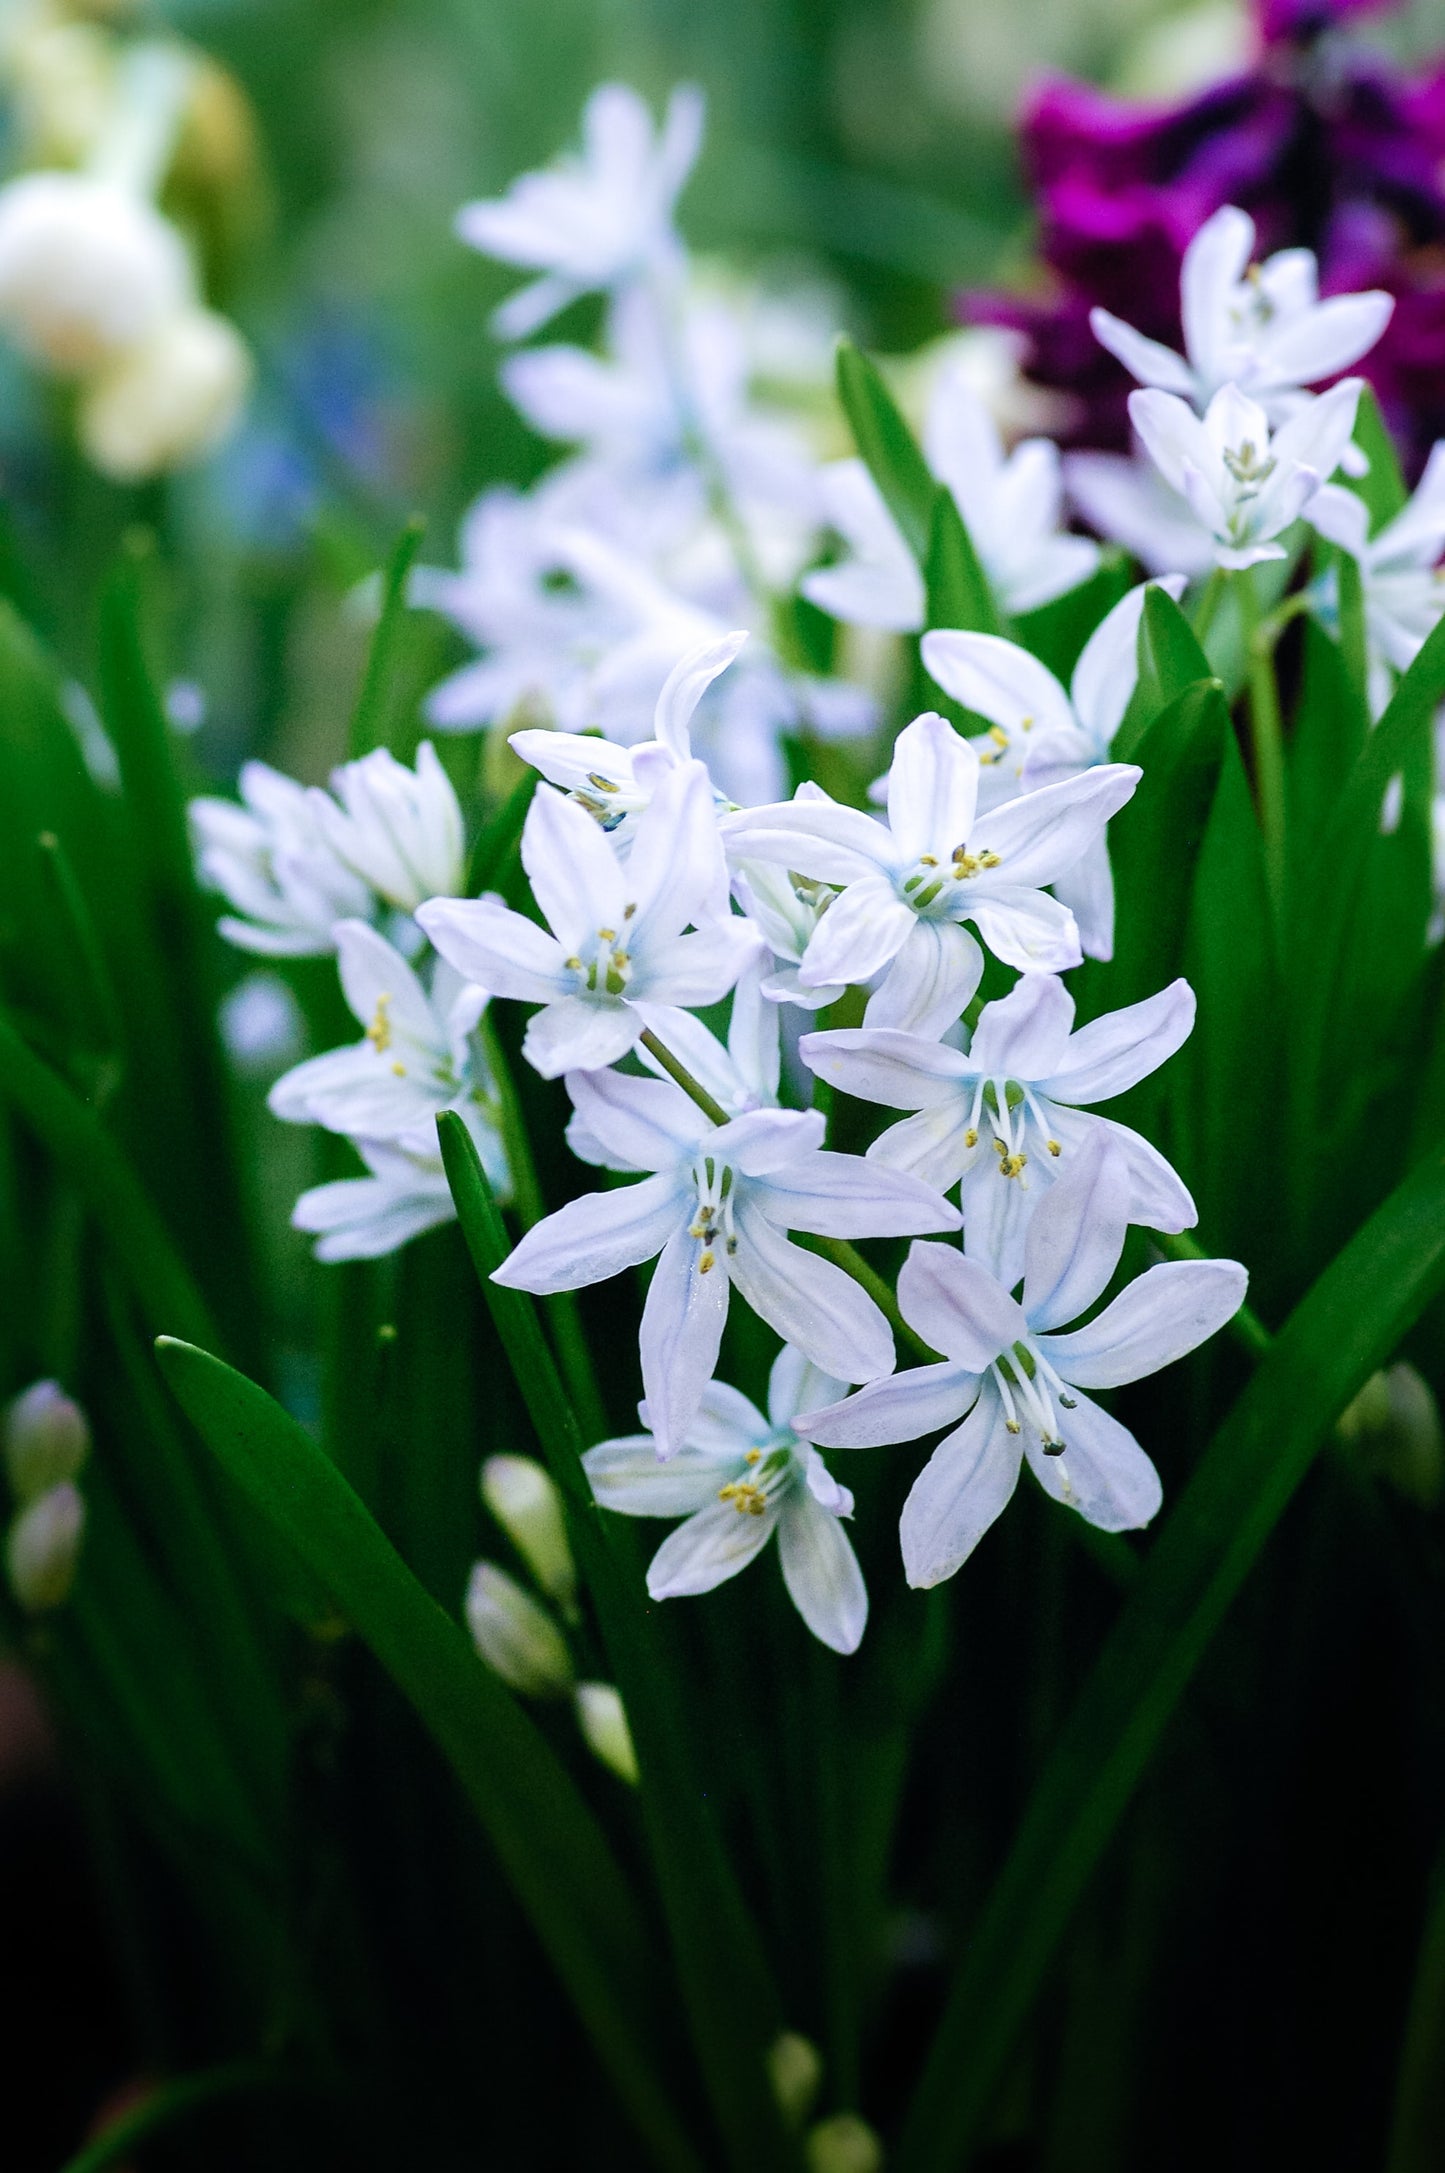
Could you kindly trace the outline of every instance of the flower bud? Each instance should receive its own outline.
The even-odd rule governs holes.
[[[81,374],[96,368],[149,337],[190,300],[193,281],[188,255],[178,231],[148,201],[111,183],[70,172],[44,171],[24,175],[0,189],[0,325],[32,358],[63,374]]]
[[[481,1658],[513,1689],[525,1695],[541,1697],[565,1695],[572,1687],[573,1669],[565,1639],[552,1617],[519,1585],[494,1563],[478,1562],[473,1570],[465,1601],[466,1618]]]
[[[142,480],[204,456],[228,434],[239,416],[252,380],[250,351],[227,318],[198,306],[177,310],[147,338],[112,361],[84,390],[78,413],[79,437],[89,460],[117,482]]]
[[[587,1746],[599,1760],[629,1785],[636,1786],[639,1776],[635,1752],[622,1699],[615,1686],[597,1682],[584,1682],[576,1685],[575,1706],[580,1729]]]
[[[883,2163],[882,2145],[874,2130],[856,2114],[841,2114],[816,2125],[808,2135],[806,2153],[807,2173],[879,2173]]]
[[[576,1575],[568,1541],[560,1494],[542,1466],[532,1458],[499,1454],[484,1461],[481,1473],[481,1492],[484,1503],[523,1558],[540,1588],[567,1613],[573,1609],[576,1595]]]
[[[1414,1367],[1403,1361],[1373,1375],[1338,1420],[1337,1432],[1366,1471],[1394,1486],[1400,1493],[1423,1508],[1432,1508],[1439,1502],[1445,1480],[1445,1445],[1438,1408],[1431,1388]]]
[[[788,2031],[780,2034],[770,2048],[767,2057],[768,2073],[775,2097],[790,2127],[800,2127],[815,2102],[822,2077],[823,2065],[820,2053],[812,2042],[797,2032]]]
[[[6,1470],[13,1495],[22,1505],[73,1479],[83,1467],[90,1448],[90,1429],[82,1409],[52,1380],[37,1382],[10,1403],[0,1424]]]
[[[65,1601],[73,1583],[85,1516],[85,1506],[79,1491],[69,1483],[54,1487],[29,1503],[12,1524],[6,1538],[6,1569],[11,1588],[20,1606],[28,1613],[37,1614],[53,1610]]]

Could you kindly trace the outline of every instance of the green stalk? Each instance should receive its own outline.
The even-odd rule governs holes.
[[[69,2160],[60,2173],[98,2173],[130,2157],[138,2146],[183,2124],[208,2106],[282,2086],[285,2080],[273,2070],[255,2063],[237,2063],[177,2079],[159,2087],[132,2110],[109,2125],[102,2134]]]
[[[1286,790],[1283,729],[1270,633],[1261,620],[1251,569],[1244,569],[1235,583],[1245,644],[1255,790],[1263,839],[1265,866],[1276,914],[1281,910],[1284,891],[1286,847]]]

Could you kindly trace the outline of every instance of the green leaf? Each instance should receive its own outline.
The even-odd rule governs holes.
[[[718,2124],[739,2173],[789,2167],[793,2156],[765,2075],[765,2053],[781,2025],[780,2001],[707,1806],[708,1792],[691,1766],[685,1698],[673,1678],[674,1654],[643,1594],[629,1587],[594,1503],[580,1460],[584,1445],[531,1297],[491,1280],[512,1247],[471,1137],[455,1114],[445,1113],[437,1120],[443,1157],[460,1219],[503,1349],[526,1404],[549,1468],[567,1506],[569,1527],[584,1582],[590,1592],[612,1672],[625,1704],[639,1762],[641,1804],[697,2051]]]
[[[366,667],[351,722],[348,753],[353,760],[390,743],[398,656],[409,619],[408,582],[424,531],[425,522],[418,515],[408,522],[395,545],[383,579],[381,607],[370,645]]]
[[[927,627],[965,630],[1000,635],[1006,631],[970,536],[950,489],[938,484],[933,494],[925,572]]]
[[[1349,552],[1335,551],[1332,556],[1337,585],[1340,654],[1350,687],[1362,711],[1368,716],[1368,651],[1362,576],[1358,561]]]
[[[1106,547],[1093,575],[1046,604],[1015,615],[1015,637],[1067,687],[1088,639],[1133,584],[1134,572],[1130,558],[1114,546]]]
[[[928,564],[936,484],[923,454],[874,363],[846,338],[839,341],[837,356],[837,388],[858,449],[921,572]]]
[[[1400,512],[1407,501],[1408,491],[1393,438],[1384,420],[1372,388],[1366,385],[1360,394],[1353,440],[1365,452],[1369,465],[1365,476],[1343,478],[1369,508],[1371,533],[1376,533]]]
[[[700,2163],[685,2137],[655,2058],[662,1973],[645,1935],[637,1904],[590,1809],[532,1721],[478,1658],[465,1632],[427,1595],[335,1467],[299,1425],[256,1385],[195,1346],[161,1337],[157,1354],[174,1394],[227,1473],[315,1574],[417,1712],[458,1776],[610,2075],[660,2164],[694,2173]]]
[[[528,770],[480,830],[472,849],[467,876],[467,895],[474,896],[484,890],[502,888],[504,874],[516,851],[538,780],[536,773]]]
[[[1135,760],[1134,750],[1155,716],[1191,687],[1213,676],[1213,669],[1190,623],[1166,590],[1153,583],[1146,589],[1139,635],[1140,684],[1114,742],[1113,753],[1116,760]]]
[[[929,2173],[963,2167],[976,2145],[1007,2062],[1077,1904],[1220,1623],[1341,1411],[1390,1354],[1445,1279],[1445,1150],[1438,1150],[1387,1201],[1306,1295],[1216,1436],[1148,1556],[1144,1573],[1109,1634],[1049,1756],[999,1878],[967,1943],[894,2164],[898,2173]]]
[[[1340,646],[1310,615],[1303,622],[1301,684],[1288,746],[1288,803],[1291,888],[1297,888],[1300,874],[1313,864],[1324,831],[1333,817],[1341,790],[1365,742],[1369,722],[1358,685],[1351,685]]]

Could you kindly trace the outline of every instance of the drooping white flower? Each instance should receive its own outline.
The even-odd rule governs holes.
[[[649,804],[654,788],[663,777],[693,759],[690,725],[698,705],[710,685],[735,661],[749,637],[745,629],[694,645],[682,654],[663,684],[653,717],[654,738],[626,747],[598,737],[531,728],[511,735],[509,743],[515,752],[596,819],[621,852],[631,840],[631,818]]]
[[[584,108],[582,154],[516,178],[502,198],[469,203],[456,216],[458,237],[485,254],[544,275],[510,297],[494,315],[493,328],[502,339],[526,338],[581,294],[611,289],[671,260],[677,246],[672,221],[675,203],[701,148],[704,111],[701,93],[687,85],[673,90],[660,133],[640,96],[622,84],[599,85]]]
[[[719,873],[721,851],[709,779],[700,761],[672,767],[637,820],[625,863],[593,820],[576,802],[544,786],[537,790],[523,830],[522,861],[551,933],[498,902],[437,899],[420,908],[416,918],[437,949],[462,974],[500,996],[542,1005],[528,1023],[523,1054],[547,1077],[610,1066],[636,1045],[655,1006],[703,1007],[725,996],[759,946],[758,934],[744,919],[717,911],[726,891]]]
[[[318,829],[338,857],[393,908],[410,914],[430,897],[454,895],[464,887],[467,843],[457,795],[430,742],[421,743],[413,770],[382,747],[332,772],[330,793],[314,788],[309,799]]]
[[[189,817],[201,879],[224,896],[236,910],[219,921],[220,934],[238,948],[266,957],[324,955],[335,949],[333,931],[339,921],[370,917],[377,903],[368,885],[339,858],[322,835],[308,790],[260,761],[249,761],[240,772],[241,806],[215,797],[192,800]]]
[[[888,780],[888,823],[818,795],[740,812],[721,825],[730,858],[739,863],[762,859],[842,888],[819,918],[798,973],[802,988],[865,982],[888,969],[869,1002],[866,1022],[936,1035],[952,1024],[972,997],[982,972],[982,952],[962,923],[971,921],[995,955],[1020,971],[1056,971],[1077,964],[1081,956],[1074,916],[1041,888],[1072,867],[1131,794],[1141,774],[1133,765],[1101,765],[977,816],[979,754],[942,717],[928,712],[899,734]]]
[[[909,1583],[929,1587],[954,1574],[1010,1499],[1025,1458],[1045,1490],[1105,1531],[1148,1524],[1161,1502],[1159,1475],[1133,1435],[1083,1391],[1115,1387],[1158,1371],[1196,1348],[1235,1314],[1244,1298],[1248,1278],[1239,1264],[1220,1260],[1164,1264],[1148,1269],[1085,1326],[1067,1329],[1102,1293],[1118,1264],[1128,1223],[1129,1178],[1112,1143],[1093,1142],[1047,1195],[1029,1224],[1022,1300],[1015,1300],[979,1262],[944,1244],[914,1244],[898,1280],[902,1314],[942,1360],[872,1384],[843,1402],[800,1419],[797,1431],[826,1445],[860,1447],[913,1439],[950,1427],[908,1495],[900,1527]]]
[[[1096,337],[1141,384],[1184,398],[1203,411],[1223,387],[1232,384],[1263,407],[1272,423],[1284,422],[1301,404],[1302,390],[1351,367],[1376,344],[1393,314],[1394,299],[1382,290],[1319,299],[1317,261],[1308,248],[1286,248],[1259,264],[1252,261],[1256,237],[1255,223],[1242,209],[1224,205],[1199,228],[1185,253],[1181,273],[1181,303],[1187,360],[1100,307],[1089,318]]]
[[[1098,1018],[1073,1033],[1074,1003],[1062,983],[1050,975],[1024,975],[1006,997],[984,1006],[966,1052],[891,1029],[842,1029],[808,1035],[800,1045],[802,1060],[820,1077],[854,1097],[917,1113],[886,1130],[868,1149],[869,1158],[917,1176],[943,1193],[959,1182],[967,1249],[1011,1289],[1023,1273],[1025,1233],[1033,1213],[1089,1142],[1100,1135],[1112,1141],[1123,1160],[1129,1221],[1173,1233],[1197,1220],[1193,1199],[1168,1162],[1138,1133],[1110,1119],[1088,1113],[1085,1105],[1120,1095],[1167,1060],[1187,1039],[1196,1013],[1193,991],[1180,979],[1152,998]]]
[[[1344,380],[1297,412],[1272,434],[1265,410],[1232,384],[1215,393],[1202,419],[1176,395],[1150,388],[1130,395],[1129,410],[1133,425],[1166,482],[1185,500],[1199,525],[1213,540],[1215,564],[1237,570],[1287,555],[1277,538],[1304,513],[1318,490],[1336,471],[1352,436],[1361,380]]]
[[[1440,561],[1445,549],[1445,441],[1434,446],[1420,483],[1407,505],[1372,537],[1366,506],[1357,494],[1339,485],[1325,485],[1312,500],[1306,517],[1316,530],[1356,560],[1360,570],[1364,604],[1371,713],[1378,717],[1388,701],[1395,676],[1408,668],[1445,610],[1445,578]],[[1334,617],[1335,598],[1332,585],[1318,598],[1325,616]]]
[[[322,1264],[387,1256],[417,1236],[456,1220],[456,1210],[438,1148],[361,1137],[353,1142],[369,1174],[335,1180],[313,1187],[299,1197],[291,1218],[293,1227],[317,1238],[313,1254]],[[473,1100],[464,1102],[458,1111],[473,1139],[494,1193],[503,1204],[511,1198],[511,1175],[496,1113]]]
[[[996,423],[972,387],[968,365],[960,358],[947,363],[937,376],[924,433],[924,450],[934,476],[951,490],[999,604],[1010,614],[1032,610],[1081,583],[1098,565],[1098,545],[1062,531],[1063,493],[1059,449],[1048,439],[1028,439],[1006,454]],[[847,460],[824,471],[822,486],[827,517],[851,548],[848,560],[806,575],[800,587],[809,599],[843,621],[903,631],[917,631],[926,621],[922,576],[863,462]]]
[[[1130,591],[1103,619],[1080,655],[1067,693],[1047,667],[1023,649],[999,637],[963,631],[930,631],[922,640],[923,663],[938,685],[965,707],[990,721],[990,733],[973,741],[980,758],[979,800],[983,810],[1109,761],[1112,744],[1138,681],[1138,631],[1147,583]],[[1055,893],[1075,914],[1085,955],[1103,959],[1113,956],[1114,897],[1106,837],[1102,833],[1055,885]],[[1185,587],[1184,577],[1176,575],[1159,584],[1176,599]]]
[[[540,1294],[591,1285],[659,1255],[641,1321],[640,1358],[649,1422],[661,1455],[671,1456],[686,1439],[715,1366],[733,1284],[753,1310],[822,1370],[841,1380],[866,1380],[892,1369],[894,1342],[885,1317],[856,1281],[833,1263],[788,1242],[789,1230],[843,1237],[897,1235],[957,1227],[956,1211],[927,1185],[854,1157],[823,1151],[824,1121],[817,1113],[759,1109],[716,1128],[672,1082],[598,1071],[566,1079],[583,1134],[610,1169],[651,1172],[638,1184],[573,1200],[527,1233],[493,1279]]]
[[[575,1673],[566,1640],[551,1614],[522,1586],[497,1565],[482,1560],[474,1565],[464,1602],[466,1620],[481,1658],[510,1688],[525,1696],[558,1697],[571,1693]]]
[[[435,1118],[443,1109],[493,1108],[494,1086],[474,1034],[489,1001],[486,990],[465,981],[443,961],[435,968],[429,989],[397,949],[364,922],[342,922],[335,930],[339,974],[346,1001],[364,1031],[360,1042],[310,1058],[281,1076],[269,1093],[268,1106],[282,1121],[313,1123],[360,1141],[396,1141],[425,1155],[435,1151]]]
[[[23,175],[0,188],[0,326],[33,358],[64,376],[88,372],[143,342],[193,299],[193,274],[185,247],[177,228],[140,195],[111,182],[74,172],[46,171]]]
[[[651,1432],[609,1440],[588,1451],[582,1460],[595,1496],[602,1507],[633,1516],[683,1516],[686,1520],[665,1540],[648,1569],[648,1591],[655,1601],[710,1591],[745,1568],[776,1534],[783,1577],[792,1601],[815,1636],[840,1654],[856,1651],[866,1624],[868,1595],[842,1520],[852,1515],[854,1497],[831,1477],[818,1451],[800,1440],[791,1426],[796,1414],[836,1400],[844,1384],[821,1373],[798,1350],[785,1345],[771,1369],[766,1416],[735,1388],[711,1381],[676,1456],[662,1463]]]
[[[77,411],[77,429],[85,454],[102,473],[120,481],[136,481],[165,473],[205,457],[229,435],[240,415],[255,374],[250,350],[228,318],[199,306],[187,306],[166,318],[143,341],[122,351],[86,384]]]

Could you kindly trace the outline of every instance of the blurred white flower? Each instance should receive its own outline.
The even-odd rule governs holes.
[[[369,886],[338,858],[321,834],[310,795],[304,787],[258,760],[244,763],[239,777],[241,805],[217,798],[197,798],[189,804],[189,818],[200,877],[236,910],[219,921],[220,934],[239,949],[274,957],[324,955],[335,950],[333,931],[339,920],[370,917],[376,904]]]
[[[106,181],[71,172],[43,171],[23,175],[0,188],[0,326],[35,360],[66,376],[90,371],[143,342],[193,300],[193,275],[186,249],[176,228],[142,197]]]
[[[430,742],[421,742],[413,769],[382,747],[333,771],[329,793],[314,788],[309,799],[318,830],[337,856],[393,908],[410,913],[431,896],[453,896],[465,886],[467,841],[457,795]]]
[[[523,1558],[541,1590],[565,1610],[572,1608],[576,1597],[576,1573],[568,1540],[561,1495],[544,1467],[533,1458],[515,1455],[493,1455],[483,1462],[480,1478],[481,1499]]]
[[[258,970],[243,977],[223,998],[219,1013],[220,1032],[227,1054],[238,1070],[247,1075],[272,1074],[294,1059],[302,1042],[303,1022],[300,1008],[288,984],[275,972]]]
[[[254,369],[249,349],[227,317],[199,307],[187,307],[166,318],[146,338],[120,352],[84,385],[76,423],[83,449],[97,468],[119,482],[140,480],[188,464],[215,449],[235,426],[251,386]]]
[[[388,1255],[422,1233],[455,1220],[455,1207],[439,1151],[404,1146],[395,1141],[356,1139],[353,1143],[370,1174],[321,1184],[300,1196],[292,1215],[292,1226],[318,1239],[313,1251],[318,1262],[329,1263]],[[499,1127],[476,1102],[464,1104],[458,1112],[471,1135],[492,1188],[503,1203],[511,1197],[510,1173]]]
[[[594,1495],[602,1507],[633,1516],[682,1516],[686,1520],[664,1541],[648,1570],[648,1591],[655,1601],[713,1590],[747,1566],[776,1533],[783,1576],[791,1599],[814,1635],[840,1654],[856,1651],[866,1626],[868,1594],[843,1522],[853,1513],[853,1496],[832,1478],[817,1451],[799,1440],[791,1424],[797,1414],[835,1401],[844,1384],[820,1372],[800,1351],[785,1344],[771,1370],[766,1417],[738,1389],[710,1381],[676,1455],[663,1463],[652,1432],[607,1440],[582,1458]]]
[[[541,1697],[566,1695],[573,1687],[573,1666],[564,1635],[549,1613],[520,1585],[497,1565],[483,1561],[474,1566],[463,1606],[469,1628],[482,1660],[512,1689],[523,1695]]]
[[[1307,516],[1312,527],[1355,559],[1360,569],[1365,615],[1369,691],[1372,714],[1378,718],[1388,701],[1396,675],[1407,670],[1445,610],[1445,573],[1440,563],[1445,547],[1445,444],[1434,446],[1420,483],[1406,506],[1373,536],[1369,532],[1369,514],[1360,496],[1340,485],[1325,485],[1311,502]],[[1316,593],[1326,619],[1337,616],[1335,586],[1331,583]]]
[[[90,1452],[91,1438],[88,1420],[80,1406],[51,1379],[34,1383],[10,1402],[0,1421],[6,1475],[13,1495],[22,1505],[77,1477]]]
[[[59,1484],[29,1502],[11,1524],[5,1540],[5,1561],[8,1580],[17,1603],[28,1614],[54,1611],[69,1596],[76,1570],[86,1514],[84,1501],[73,1483]]]
[[[673,90],[660,132],[643,100],[626,85],[610,83],[597,87],[584,107],[582,155],[518,177],[501,199],[473,201],[457,213],[458,236],[484,254],[544,275],[508,298],[491,320],[498,336],[510,340],[529,336],[569,303],[588,291],[613,289],[647,271],[667,265],[676,248],[672,222],[675,203],[701,149],[704,109],[701,93],[688,85]]]
[[[614,1685],[588,1681],[577,1683],[574,1694],[574,1706],[583,1740],[595,1757],[628,1785],[635,1786],[639,1779],[639,1768],[623,1701]]]

